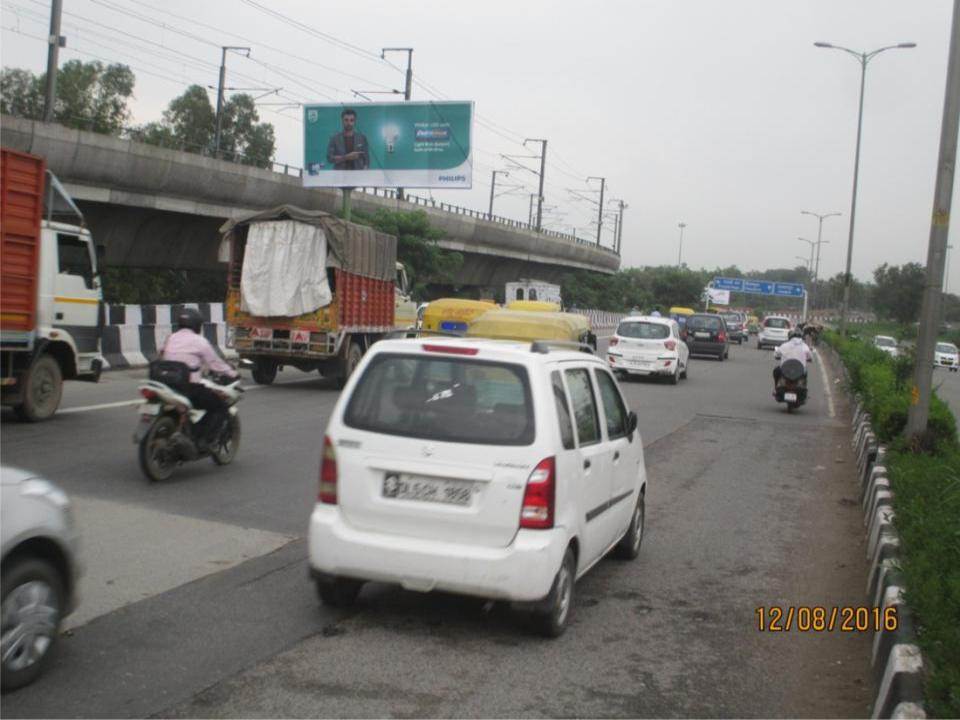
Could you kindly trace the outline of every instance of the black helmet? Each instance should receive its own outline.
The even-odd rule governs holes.
[[[790,331],[788,335],[789,339],[799,338],[802,339],[802,334],[801,330],[796,327]]]
[[[204,322],[203,317],[198,310],[191,308],[183,308],[177,315],[176,320],[177,330],[186,328],[191,330],[196,333],[200,333]]]

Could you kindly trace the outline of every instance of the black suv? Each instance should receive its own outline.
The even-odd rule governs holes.
[[[720,314],[723,319],[728,331],[730,341],[735,341],[739,346],[747,337],[746,319],[743,314],[736,312],[725,312]]]
[[[682,337],[687,344],[691,355],[711,355],[717,357],[721,361],[729,357],[729,334],[723,317],[718,314],[702,314],[688,315]]]

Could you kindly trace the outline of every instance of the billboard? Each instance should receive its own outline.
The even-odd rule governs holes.
[[[473,102],[389,102],[385,103],[335,104],[312,104],[304,106],[304,161],[303,186],[308,187],[364,187],[449,188],[468,189],[472,187]]]

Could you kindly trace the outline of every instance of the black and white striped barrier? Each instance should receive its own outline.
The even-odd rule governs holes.
[[[190,307],[198,310],[204,318],[203,334],[222,357],[235,358],[235,353],[226,347],[226,328],[223,303],[190,303],[162,305],[106,305],[101,347],[106,369],[117,369],[143,367],[156,358],[173,329],[176,317],[183,308]]]
[[[878,441],[871,424],[870,414],[865,411],[860,398],[854,397],[853,432],[852,446],[856,456],[861,508],[863,513],[867,540],[867,558],[870,562],[865,595],[885,620],[887,608],[895,608],[897,620],[896,629],[891,630],[881,627],[874,635],[871,658],[877,692],[872,713],[872,718],[926,718],[923,702],[924,659],[916,641],[912,616],[903,600],[904,590],[899,565],[901,542],[894,523],[893,492],[885,464],[885,449]],[[837,354],[830,352],[836,366],[843,367]]]

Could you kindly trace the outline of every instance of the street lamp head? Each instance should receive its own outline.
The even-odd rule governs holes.
[[[814,42],[814,45],[819,48],[831,48],[835,47],[832,44],[824,42]]]
[[[913,42],[909,42],[905,43],[901,43],[896,46],[898,48],[914,48],[918,45],[917,44]]]

